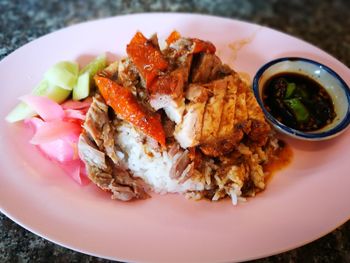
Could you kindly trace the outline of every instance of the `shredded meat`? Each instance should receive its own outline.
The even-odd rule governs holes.
[[[185,182],[185,181],[191,177],[194,171],[194,163],[192,159],[191,161],[191,158],[189,150],[183,150],[180,148],[178,143],[173,143],[173,145],[169,148],[168,152],[169,156],[173,157],[174,161],[173,165],[170,171],[170,176],[172,179],[176,179],[181,183]]]
[[[113,123],[108,116],[108,107],[99,95],[96,95],[87,113],[86,120],[83,126],[84,130],[79,139],[78,147],[80,157],[86,165],[88,176],[97,186],[104,190],[112,193],[112,198],[124,201],[135,199],[143,199],[149,197],[146,191],[146,185],[142,179],[134,177],[122,164],[117,154],[119,150],[114,140],[115,132]]]
[[[109,156],[116,165],[119,161],[117,154],[116,156],[117,148],[114,139],[115,130],[109,119],[108,114],[108,106],[104,102],[100,95],[97,94],[93,99],[93,101],[86,115],[86,119],[84,123],[83,127],[99,148]]]
[[[188,150],[184,150],[186,151],[179,151],[177,154],[177,158],[175,158],[175,163],[174,163],[170,172],[170,174],[171,178],[175,178],[176,179],[180,178],[182,174],[185,170],[188,165],[190,164],[190,160],[188,154],[189,153]]]

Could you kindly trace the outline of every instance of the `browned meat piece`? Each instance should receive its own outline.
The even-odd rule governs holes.
[[[212,93],[212,92],[205,87],[205,86],[197,84],[190,84],[187,90],[186,91],[186,99],[187,99],[192,102],[198,103],[198,102],[202,103],[204,102],[206,103],[210,94],[211,97]]]
[[[248,134],[248,135],[252,141],[253,140],[257,145],[261,146],[265,144],[266,144],[269,135],[271,131],[270,125],[267,123],[263,113],[256,100],[252,92],[248,90],[246,97],[247,97],[246,101],[248,112],[248,118],[251,122],[250,126],[250,130]]]
[[[138,74],[138,72],[136,68],[129,58],[125,58],[120,61],[118,68],[118,80],[123,86],[128,87],[135,87],[139,84],[141,80]]]
[[[164,75],[160,75],[155,81],[150,90],[151,95],[149,101],[151,106],[156,110],[163,108],[170,119],[178,124],[181,121],[183,113],[185,109],[184,100],[183,94],[184,86],[187,82],[192,58],[192,55],[186,55],[186,54],[179,57],[175,56],[173,59],[173,69],[168,73]],[[176,51],[172,52],[176,54]]]
[[[185,54],[178,58],[177,61],[178,67],[182,68],[183,72],[183,74],[185,82],[184,84],[187,84],[189,79],[190,73],[193,57],[193,55],[191,54]]]
[[[243,139],[243,129],[245,126],[248,118],[245,98],[246,94],[246,90],[244,85],[239,79],[238,75],[234,74],[218,80],[209,83],[204,85],[191,84],[186,91],[186,99],[190,101],[186,106],[185,114],[181,123],[176,126],[174,136],[183,148],[193,147],[200,144],[202,152],[211,156],[219,156],[227,153],[233,150],[236,145]]]
[[[184,170],[179,178],[179,180],[178,180],[180,184],[184,183],[185,182],[189,179],[190,179],[194,172],[194,167],[195,163],[194,162],[190,162],[192,163],[188,164]]]
[[[171,71],[165,75],[158,78],[152,87],[151,91],[150,102],[151,106],[156,110],[163,108],[169,118],[177,124],[181,122],[185,107],[183,92],[184,88],[188,81],[192,59],[192,55],[190,52],[190,47],[192,43],[185,39],[180,39],[167,48],[163,51],[164,56],[170,61]]]
[[[166,138],[174,137],[173,136],[175,128],[175,123],[167,118],[162,118],[162,123]]]
[[[222,79],[212,82],[206,85],[208,87],[212,87],[213,91],[216,87],[221,87],[221,96],[214,96],[210,98],[209,103],[207,103],[200,143],[200,147],[203,153],[207,155],[216,157],[227,153],[233,150],[235,147],[243,137],[243,133],[240,128],[235,126],[237,93],[238,86],[234,77],[230,75]],[[210,100],[213,100],[212,105],[210,104]]]
[[[116,61],[112,63],[101,72],[98,73],[109,78],[113,80],[118,80],[118,73],[119,61]]]
[[[170,156],[174,158],[174,163],[170,171],[170,176],[171,178],[179,180],[179,183],[183,183],[192,176],[192,175],[194,171],[194,163],[191,159],[190,153],[189,150],[182,150],[177,143],[174,143],[170,148],[168,152]]]
[[[245,121],[246,117],[244,113],[246,110],[244,97],[239,94],[240,93],[246,94],[242,88],[239,88],[241,84],[237,74],[233,74],[225,78],[227,81],[227,91],[223,101],[223,107],[219,130],[218,134],[216,139],[201,145],[201,151],[207,155],[216,157],[228,153],[233,150],[236,145],[242,140],[244,134],[240,125],[235,125],[241,123]]]
[[[85,163],[90,180],[103,190],[112,192],[112,198],[124,201],[128,201],[134,199],[144,199],[148,197],[148,195],[145,189],[145,184],[142,179],[133,177],[128,171],[115,164],[106,158],[105,154],[98,149],[96,144],[90,139],[86,133],[82,133],[80,136],[78,145],[80,157]]]
[[[181,120],[185,108],[183,94],[184,83],[187,81],[185,78],[183,69],[180,68],[173,71],[168,74],[158,78],[152,87],[153,89],[150,96],[149,101],[151,106],[156,110],[163,108],[170,119],[178,124]]]
[[[221,62],[219,58],[214,54],[206,53],[202,53],[204,54],[200,54],[198,58],[195,59],[198,59],[194,61],[193,69],[192,70],[191,81],[194,83],[207,83],[210,81],[211,77],[211,72],[213,68],[217,65],[221,65]]]
[[[162,51],[164,55],[173,69],[176,68],[182,68],[186,71],[185,76],[186,81],[188,80],[191,66],[192,62],[193,54],[192,56],[193,43],[191,40],[184,38],[180,38]]]
[[[221,119],[218,136],[220,138],[231,138],[235,128],[234,127],[235,115],[236,111],[235,106],[236,108],[237,91],[238,87],[237,82],[231,74],[230,76],[226,78],[227,80],[227,90],[226,95],[224,98],[223,105],[223,109]]]
[[[246,95],[247,90],[237,74],[233,72],[233,74],[222,79],[211,83],[221,83],[224,87],[226,84],[226,93],[222,100],[216,100],[217,103],[221,103],[221,106],[215,110],[216,116],[213,120],[207,120],[208,126],[207,124],[208,130],[213,129],[208,122],[215,123],[217,128],[215,128],[218,132],[213,135],[210,139],[206,139],[203,135],[204,130],[202,130],[201,146],[200,147],[204,154],[215,157],[223,155],[232,151],[243,138],[243,129],[246,125],[248,116],[247,112]],[[220,107],[223,109],[220,111]]]
[[[115,142],[114,138],[116,130],[114,122],[109,119],[108,114],[108,107],[104,102],[102,98],[97,94],[93,99],[93,101],[87,113],[85,122],[83,126],[84,130],[79,139],[78,148],[80,157],[86,165],[88,176],[97,186],[104,190],[112,192],[112,198],[127,201],[133,199],[143,199],[149,197],[145,189],[145,184],[142,179],[133,177],[122,165],[119,158],[116,154],[119,150]]]
[[[180,68],[174,70],[167,74],[159,76],[155,81],[153,85],[150,88],[151,100],[153,96],[157,96],[158,94],[163,95],[167,95],[174,99],[182,98],[183,94],[183,89],[185,81],[184,70]]]
[[[96,95],[93,99],[93,101],[86,115],[86,119],[84,124],[83,127],[88,133],[99,147],[103,146],[102,132],[103,134],[103,126],[109,122],[108,113],[108,107],[104,102],[100,95]]]
[[[222,78],[229,75],[234,74],[234,72],[228,65],[224,64],[215,64],[211,71],[210,80],[214,80]]]
[[[170,120],[176,123],[180,123],[182,119],[183,114],[185,110],[185,105],[184,98],[176,99],[176,100],[171,97],[171,96],[164,94],[158,94],[156,95],[151,97],[149,101],[151,105],[154,110],[164,109],[165,112]]]
[[[244,138],[244,134],[248,135],[252,142],[259,146],[266,144],[271,130],[270,126],[266,121],[264,115],[257,102],[251,90],[247,87],[245,83],[241,81],[238,74],[235,73],[230,76],[225,78],[228,80],[228,85],[224,103],[218,135],[212,141],[206,142],[200,146],[203,153],[207,155],[216,157],[228,153],[234,149],[240,141]]]
[[[233,72],[227,65],[223,65],[221,61],[215,54],[207,53],[201,53],[194,59],[193,63],[191,77],[191,83],[207,83],[214,80],[225,77]]]
[[[114,135],[115,131],[113,126],[110,121],[108,115],[108,106],[104,102],[101,96],[97,94],[93,99],[93,101],[86,115],[86,119],[84,123],[83,127],[102,151],[107,153],[108,156],[112,159],[114,163],[118,163],[119,159],[116,154],[117,148],[114,139]]]
[[[247,125],[248,115],[248,111],[246,103],[246,94],[247,96],[246,88],[243,82],[239,82],[239,84],[237,90],[237,95],[236,104],[235,111],[236,109],[235,117],[235,121],[234,123],[235,127],[242,129]]]
[[[217,80],[205,85],[208,90],[213,94],[209,99],[205,107],[205,111],[204,115],[202,131],[201,136],[201,143],[209,143],[215,140],[219,131],[222,113],[224,106],[223,101],[224,103],[224,98],[226,94],[227,84],[227,78],[223,79]]]
[[[79,152],[80,158],[84,161],[87,166],[93,166],[100,170],[108,170],[105,153],[99,150],[94,142],[88,137],[86,133],[82,133],[79,138]]]
[[[184,54],[184,53],[188,53],[193,51],[193,46],[194,44],[192,40],[188,38],[182,37],[181,38],[170,44],[169,47],[177,51],[177,53]]]
[[[186,112],[181,123],[176,126],[175,130],[174,135],[176,139],[180,144],[182,148],[194,147],[200,143],[201,133],[202,126],[205,106],[205,103],[194,103],[192,102],[186,105]]]
[[[183,172],[190,163],[189,154],[188,150],[182,151],[184,150],[179,150],[177,154],[175,157],[176,160],[173,165],[171,169],[170,174],[171,178],[176,179],[180,178]]]
[[[186,97],[190,102],[186,106],[185,114],[181,123],[176,126],[174,135],[177,140],[180,144],[182,148],[186,148],[195,146],[199,144],[201,137],[201,132],[203,124],[203,119],[205,108],[206,103],[208,98],[208,90],[204,86],[196,85],[190,85],[186,92]]]
[[[209,156],[216,157],[221,156],[230,152],[237,146],[242,139],[244,134],[243,133],[240,129],[236,129],[230,136],[231,137],[223,138],[218,138],[215,140],[209,143],[201,144],[200,147],[201,151],[205,154]]]
[[[188,64],[192,63],[190,83],[203,83],[207,92],[205,93],[197,86],[190,84],[186,91],[186,99],[190,101],[187,102],[182,121],[177,123],[174,135],[183,148],[194,147],[192,146],[200,145],[202,152],[211,156],[220,156],[233,150],[246,134],[250,137],[254,137],[256,142],[260,145],[266,143],[269,126],[266,122],[262,113],[254,98],[253,94],[240,79],[239,75],[227,66],[222,64],[221,60],[214,54],[209,52],[201,52],[195,55]],[[193,47],[193,40],[181,38],[170,45],[164,52],[169,60],[174,64],[178,65],[179,58],[192,51]],[[202,100],[198,102],[199,94],[205,94]],[[206,98],[209,94],[210,98]],[[201,128],[201,132],[197,131]]]
[[[263,122],[259,120],[253,119],[251,121],[251,129],[248,135],[251,140],[258,146],[262,146],[265,145],[269,138],[269,135],[271,131],[271,127],[269,125],[266,121]]]
[[[132,194],[133,199],[144,199],[149,197],[149,196],[146,191],[148,187],[144,181],[140,178],[139,178],[132,176],[130,172],[117,166],[114,166],[113,171],[113,176],[114,180],[112,184],[111,183],[112,187],[115,186],[122,186],[123,188],[127,188],[132,191],[133,195]],[[112,190],[113,192],[113,187]]]
[[[174,156],[180,152],[180,147],[178,143],[174,142],[175,143],[171,143],[168,147],[168,155],[173,158]]]

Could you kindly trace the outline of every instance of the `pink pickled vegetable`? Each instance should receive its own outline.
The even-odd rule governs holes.
[[[92,98],[90,96],[83,101],[77,101],[69,100],[61,104],[61,107],[64,109],[73,109],[77,110],[82,109],[89,108],[92,102]]]
[[[21,97],[20,96],[20,100],[24,102],[38,114],[43,120],[48,121],[54,120],[61,119],[64,117],[64,112],[61,106],[48,98],[42,96],[26,95]]]
[[[38,113],[39,117],[35,117],[25,120],[25,124],[32,127],[34,131],[34,135],[31,140],[30,143],[35,145],[47,158],[56,163],[76,182],[81,185],[86,185],[89,181],[83,162],[80,160],[77,147],[78,139],[82,130],[82,124],[91,101],[87,100],[80,103],[77,102],[66,105],[64,110],[63,107],[47,98],[27,95],[20,98]]]
[[[48,142],[43,142],[36,145],[39,149],[45,156],[51,160],[61,162],[63,163],[68,161],[78,159],[77,149],[75,146],[77,143],[79,136],[78,134],[73,134],[73,133],[62,137]],[[40,131],[41,127],[46,123],[40,119],[36,117],[30,118],[32,119],[25,120],[25,123],[33,128],[35,132]]]
[[[79,124],[72,122],[57,120],[49,122],[44,122],[41,126],[36,132],[32,139],[31,139],[30,143],[35,145],[39,144],[46,143],[59,139],[72,134],[80,134],[81,130],[81,126]]]
[[[37,117],[33,117],[29,119],[25,119],[24,122],[27,125],[31,127],[35,131],[43,125],[44,121],[41,119]]]
[[[65,112],[65,118],[71,119],[84,120],[85,120],[85,117],[86,111],[81,110],[67,109],[63,111]]]
[[[39,145],[38,146],[38,147],[49,159],[58,161],[59,162],[64,163],[70,161],[74,159],[76,155],[75,151],[67,141],[61,140],[58,140]]]
[[[86,175],[85,166],[79,158],[78,160],[76,160],[70,161],[60,165],[65,172],[76,182],[81,185],[85,185],[89,183],[89,180],[87,176]]]

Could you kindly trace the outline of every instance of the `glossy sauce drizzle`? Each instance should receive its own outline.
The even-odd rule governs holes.
[[[291,162],[293,158],[293,152],[291,147],[283,141],[279,140],[279,146],[280,146],[275,155],[269,159],[268,163],[267,163],[263,165],[263,169],[266,175],[266,177],[265,181],[268,182],[272,177],[275,172],[280,170],[288,166]]]

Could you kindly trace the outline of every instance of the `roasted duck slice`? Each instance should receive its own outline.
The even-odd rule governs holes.
[[[165,111],[170,119],[178,124],[181,120],[185,108],[183,94],[183,87],[185,82],[183,69],[179,69],[173,71],[167,75],[160,76],[153,84],[149,90],[150,94],[149,102],[153,109],[158,110],[164,108]]]
[[[144,133],[149,136],[153,138],[157,141],[163,146],[165,146],[165,135],[164,130],[161,123],[159,114],[150,112],[138,102],[136,98],[128,88],[119,85],[115,82],[105,77],[97,75],[94,78],[97,86],[103,97],[108,105],[112,107],[118,117],[134,125]]]
[[[144,81],[147,88],[150,87],[154,80],[159,76],[160,72],[165,71],[168,67],[168,62],[164,58],[158,47],[154,45],[152,41],[147,39],[141,32],[137,32],[128,45],[126,50],[128,55],[138,70]]]

